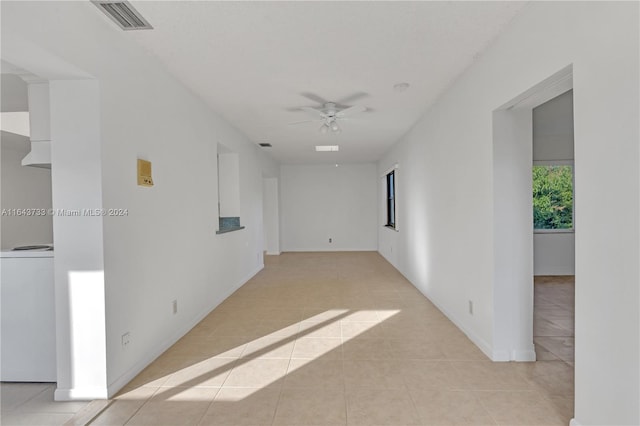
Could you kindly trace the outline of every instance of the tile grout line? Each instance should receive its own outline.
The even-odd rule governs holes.
[[[286,368],[285,375],[282,379],[282,383],[279,389],[278,396],[273,412],[272,416],[271,425],[273,426],[275,422],[279,406],[282,399],[282,394],[284,390],[284,383],[289,372],[289,369],[291,365],[291,361],[293,356],[293,352],[295,348],[295,342],[297,342],[298,336],[300,334],[296,331],[296,338],[294,341],[294,346],[292,347],[292,351]],[[298,331],[301,326],[301,321],[298,321],[298,326],[299,324]]]
[[[138,413],[151,399],[157,392],[160,388],[161,387],[158,387],[155,392],[146,399],[131,415],[127,418],[123,424],[123,426],[127,425]]]
[[[344,351],[342,351],[341,363],[342,367],[342,382],[343,394],[345,417],[345,426],[349,425],[349,416],[348,401],[348,397],[346,385],[346,377],[345,360]],[[343,323],[344,322],[340,321],[341,346],[341,350],[345,342],[344,339],[343,327]]]
[[[198,419],[198,421],[194,424],[199,425],[200,425],[210,408],[213,404],[215,402],[216,398],[221,391],[222,390],[222,386],[220,386],[216,392],[213,398],[209,403],[206,408]]]

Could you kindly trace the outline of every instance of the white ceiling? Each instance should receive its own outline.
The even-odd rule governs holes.
[[[281,163],[339,163],[375,161],[408,131],[434,101],[474,60],[503,29],[526,3],[520,2],[291,2],[133,1],[133,5],[155,29],[127,32],[124,36],[132,38],[163,63],[182,82],[255,143],[266,142],[273,144],[269,151]],[[319,134],[320,123],[308,123],[292,126],[287,123],[313,118],[309,113],[295,109],[302,106],[320,107],[313,99],[322,98],[328,101],[341,101],[356,94],[362,96],[354,102],[371,109],[341,123],[342,134]],[[313,149],[316,144],[340,144],[340,152],[316,153]],[[412,85],[404,92],[393,91],[393,85],[404,81]]]

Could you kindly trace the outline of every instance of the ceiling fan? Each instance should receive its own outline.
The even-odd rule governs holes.
[[[357,113],[367,111],[367,107],[360,105],[354,105],[349,107],[341,108],[334,102],[324,102],[321,108],[303,107],[297,108],[300,110],[306,111],[314,115],[320,116],[317,119],[305,120],[288,124],[293,125],[310,122],[321,122],[323,123],[319,129],[319,132],[324,134],[330,131],[334,133],[340,133],[341,129],[337,121]]]

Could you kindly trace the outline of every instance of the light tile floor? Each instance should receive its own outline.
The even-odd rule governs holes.
[[[574,327],[575,281],[574,276],[537,276],[534,280],[534,342],[536,349],[537,360],[562,360],[573,366],[575,346],[574,337]]]
[[[289,253],[266,258],[266,268],[217,308],[190,332],[131,381],[91,423],[95,425],[418,425],[567,425],[573,413],[573,368],[558,358],[532,363],[492,363],[436,308],[379,255],[373,252],[345,253]]]
[[[53,395],[55,388],[55,383],[1,383],[0,388],[0,399],[1,403],[0,424],[4,426],[15,425],[42,426],[55,426],[62,425],[71,420],[77,412],[81,411],[90,402],[53,402]]]

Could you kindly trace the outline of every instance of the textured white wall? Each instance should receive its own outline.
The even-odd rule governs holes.
[[[283,251],[377,250],[376,230],[378,177],[375,164],[347,164],[336,167],[332,165],[281,165],[281,230]]]
[[[401,229],[398,233],[379,227],[379,251],[477,342],[486,342],[492,350],[497,342],[494,333],[494,281],[500,271],[494,270],[494,173],[493,154],[492,111],[567,66],[573,65],[576,177],[576,328],[576,424],[640,424],[639,341],[639,222],[638,81],[639,69],[638,4],[605,2],[530,3],[486,52],[451,86],[407,135],[379,162],[379,173],[399,162],[402,177],[398,176]],[[467,314],[468,299],[475,300],[475,315]]]

